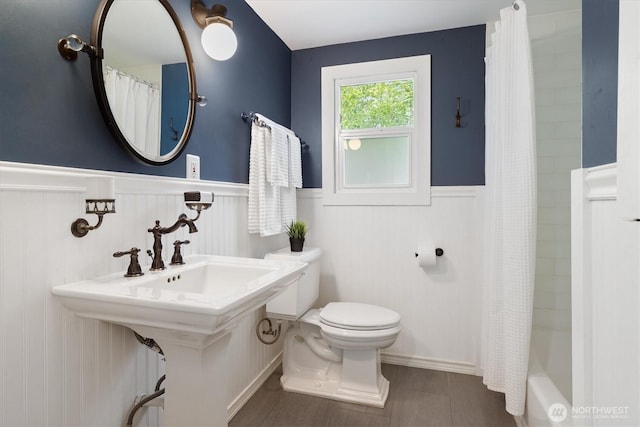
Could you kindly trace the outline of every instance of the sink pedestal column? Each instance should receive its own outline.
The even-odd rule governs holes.
[[[166,372],[163,420],[166,427],[227,427],[228,388],[227,381],[228,364],[227,349],[231,335],[229,330],[212,336],[172,337],[162,333],[153,335],[145,328],[135,328],[138,333],[154,339],[162,349],[166,360]]]

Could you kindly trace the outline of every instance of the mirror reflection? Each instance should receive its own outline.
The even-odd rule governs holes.
[[[104,54],[102,70],[107,101],[118,128],[131,149],[144,159],[154,162],[166,162],[179,153],[187,139],[192,117],[190,95],[191,91],[188,65],[189,58],[177,27],[164,5],[158,0],[114,0],[106,10],[102,32],[102,47]]]

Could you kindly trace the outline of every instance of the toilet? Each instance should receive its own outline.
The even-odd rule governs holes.
[[[332,302],[319,309],[311,309],[319,296],[319,263],[322,252],[320,248],[306,248],[301,252],[292,252],[287,248],[267,254],[264,258],[271,259],[290,260],[309,263],[299,281],[291,285],[283,292],[266,304],[267,317],[293,321],[284,337],[282,388],[286,391],[295,392],[382,408],[388,396],[389,382],[381,373],[380,358],[380,349],[392,346],[400,331],[400,317],[398,313],[383,307],[353,302]]]

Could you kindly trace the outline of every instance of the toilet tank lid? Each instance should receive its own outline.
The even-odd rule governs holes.
[[[308,247],[304,247],[303,252],[292,252],[289,247],[287,247],[276,251],[265,254],[265,259],[275,259],[291,261],[295,261],[309,263],[313,262],[319,259],[323,251],[319,248]]]
[[[387,308],[369,304],[345,302],[333,302],[326,305],[320,312],[320,318],[322,322],[331,326],[342,327],[349,329],[373,330],[390,328],[399,325],[401,319],[399,314],[394,311]]]

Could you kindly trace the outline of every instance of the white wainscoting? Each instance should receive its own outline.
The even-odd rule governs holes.
[[[628,408],[619,418],[601,417],[589,417],[579,420],[579,425],[640,425],[640,320],[639,312],[640,300],[640,222],[621,220],[617,204],[616,165],[612,164],[594,168],[574,170],[572,174],[572,300],[573,408]]]
[[[483,187],[432,187],[432,206],[323,206],[321,190],[305,189],[298,192],[298,217],[307,222],[310,228],[305,245],[321,247],[324,251],[321,270],[320,306],[332,301],[353,301],[381,305],[397,311],[401,316],[402,332],[394,345],[382,352],[383,361],[395,364],[476,374],[477,348],[479,341],[482,266],[481,241],[483,222],[482,195]],[[424,269],[419,266],[415,257],[416,248],[425,243],[431,243],[444,249],[444,256],[438,259],[435,267]]]
[[[261,257],[268,251],[284,246],[287,242],[282,236],[266,239],[249,236],[246,230],[247,216],[247,185],[242,185],[118,173],[0,162],[0,368],[0,426],[123,426],[135,395],[150,392],[164,369],[163,362],[156,354],[139,344],[128,329],[102,322],[80,319],[63,307],[49,292],[53,286],[126,269],[128,260],[112,258],[112,253],[136,246],[144,253],[153,245],[148,230],[158,218],[163,226],[172,224],[182,212],[192,213],[184,206],[182,192],[195,189],[215,192],[213,208],[203,212],[197,223],[199,233],[191,234],[182,229],[164,239],[164,259],[170,259],[173,239],[187,239],[192,242],[182,250],[185,255],[192,253]],[[281,350],[281,343],[271,346],[262,345],[255,337],[255,324],[264,314],[263,308],[250,315],[238,325],[230,344],[228,385],[212,383],[212,387],[229,387],[229,415],[233,415],[277,364]],[[105,216],[103,225],[83,238],[74,238],[70,232],[71,222],[79,217],[86,218],[92,226],[98,219],[84,213],[84,176],[94,174],[115,176],[116,213]],[[150,408],[137,415],[135,425],[158,426],[161,422],[161,409]],[[149,263],[146,255],[141,258],[144,270]]]

